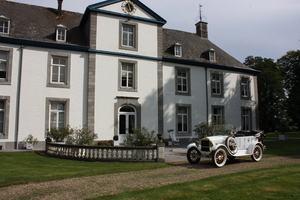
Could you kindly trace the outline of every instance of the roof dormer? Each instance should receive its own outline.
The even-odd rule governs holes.
[[[182,45],[179,43],[175,43],[174,46],[174,55],[177,57],[182,57]]]
[[[216,62],[216,51],[212,48],[208,51],[209,61],[214,62]]]
[[[10,19],[8,17],[1,15],[0,16],[0,35],[9,35],[10,31]]]
[[[59,42],[66,42],[67,32],[67,27],[65,25],[61,24],[60,24],[56,26],[56,41]]]

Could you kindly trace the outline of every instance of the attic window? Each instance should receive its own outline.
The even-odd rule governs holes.
[[[182,57],[182,45],[178,43],[175,43],[174,46],[174,55],[177,57]]]
[[[10,30],[10,19],[2,15],[0,15],[0,34],[3,34],[8,35]]]
[[[216,53],[214,49],[210,49],[209,52],[209,60],[213,62],[217,61],[216,60]]]
[[[56,41],[59,42],[66,42],[66,39],[67,27],[61,24],[59,24],[58,26],[57,24],[56,31]]]

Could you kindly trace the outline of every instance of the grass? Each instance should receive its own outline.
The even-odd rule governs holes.
[[[290,138],[294,138],[292,137],[296,138],[300,138],[300,132],[288,132],[284,133],[287,134]],[[274,137],[278,138],[280,133],[281,134],[283,133],[281,132],[274,132],[270,133],[266,133],[268,139],[270,137]]]
[[[120,163],[98,162],[89,162],[68,160],[53,158],[41,155],[37,153],[33,152],[1,152],[0,155],[0,187],[12,185],[17,184],[23,184],[31,182],[37,182],[77,177],[90,176],[104,174],[108,174],[124,172],[158,168],[170,166],[165,163]]]
[[[267,149],[264,152],[263,156],[264,158],[268,157],[281,156],[292,156],[299,155],[300,153],[300,144],[299,146],[300,139],[291,139],[287,140],[283,140],[279,141],[280,140],[270,141],[265,141],[264,144],[265,144]]]
[[[98,162],[90,162],[66,160],[44,156],[34,152],[15,152],[11,153],[7,152],[0,152],[0,187],[2,187],[17,184],[23,184],[31,182],[37,182],[68,178],[88,176],[125,172],[166,167],[171,165],[165,163],[120,163]],[[288,133],[290,138],[289,140],[284,141],[274,140],[265,142],[267,149],[264,153],[263,157],[282,156],[288,156],[299,155],[300,150],[299,139],[291,139],[294,137],[300,137],[300,132],[296,133]],[[270,136],[268,135],[275,135],[279,133],[272,133],[267,135],[266,141]]]
[[[259,200],[270,199],[300,199],[300,164],[295,165],[283,166],[278,167],[242,172],[224,175],[198,180],[196,181],[169,185],[151,189],[147,189],[113,195],[109,195],[96,198],[94,200],[107,200],[112,199],[116,200],[120,199],[124,200],[128,199],[132,200],[149,199],[161,200],[170,199],[187,199],[191,200],[195,199],[208,200],[212,199],[217,200],[239,200],[241,199],[246,200],[261,199]]]

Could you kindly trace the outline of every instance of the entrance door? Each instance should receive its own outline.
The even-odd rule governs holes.
[[[134,108],[130,106],[124,106],[120,108],[119,113],[119,143],[120,145],[124,144],[124,141],[127,133],[133,133],[133,128],[137,127],[136,126],[136,112]]]

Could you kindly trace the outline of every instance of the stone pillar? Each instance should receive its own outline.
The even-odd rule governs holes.
[[[165,150],[165,144],[163,143],[158,143],[157,146],[157,162],[165,162],[164,152]]]

